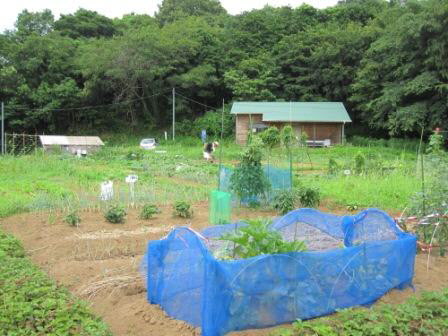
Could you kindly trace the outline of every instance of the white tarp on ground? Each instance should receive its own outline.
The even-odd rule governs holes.
[[[66,136],[44,135],[39,136],[42,145],[45,146],[57,145],[64,146],[100,146],[104,145],[101,139],[97,136]]]

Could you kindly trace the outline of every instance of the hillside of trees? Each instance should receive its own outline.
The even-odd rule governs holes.
[[[177,92],[188,99],[177,99],[176,112],[178,120],[194,120],[212,107],[236,100],[321,101],[343,101],[353,120],[371,133],[398,136],[416,135],[424,128],[445,127],[448,117],[448,0],[393,1],[377,0],[341,0],[338,5],[322,10],[305,5],[295,8],[283,7],[279,8],[267,7],[234,16],[228,14],[217,0],[164,0],[155,16],[128,14],[119,19],[110,19],[98,13],[83,9],[55,20],[50,10],[35,13],[24,11],[18,16],[15,28],[0,34],[0,100],[5,102],[8,132],[31,132],[74,133],[80,130],[106,130],[137,129],[143,127],[168,127],[171,120],[171,88],[176,87]]]

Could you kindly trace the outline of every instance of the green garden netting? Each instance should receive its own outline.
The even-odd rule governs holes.
[[[231,200],[232,198],[230,193],[225,192],[217,190],[212,190],[210,197],[210,225],[219,225],[226,224],[230,223],[231,219]]]
[[[284,190],[288,190],[292,188],[291,174],[291,170],[288,168],[280,168],[269,165],[264,165],[263,168],[264,173],[268,179],[271,190],[266,196],[268,201],[269,201],[275,196],[277,192]],[[220,170],[219,179],[219,183],[221,191],[231,192],[230,187],[230,178],[233,173],[234,169],[226,167],[222,167]],[[239,200],[243,203],[247,203],[255,200],[259,200],[260,195],[255,195],[249,199]]]

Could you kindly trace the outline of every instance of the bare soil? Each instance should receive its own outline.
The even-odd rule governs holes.
[[[13,234],[22,241],[30,258],[60,284],[66,287],[74,294],[90,302],[94,312],[103,318],[115,335],[138,336],[156,335],[161,336],[182,336],[199,335],[200,331],[185,323],[168,317],[158,306],[149,304],[146,299],[146,292],[143,281],[138,271],[139,265],[146,248],[148,241],[162,238],[175,226],[189,226],[197,230],[208,226],[208,205],[204,203],[194,205],[194,219],[188,220],[172,217],[171,207],[162,207],[162,213],[152,220],[139,220],[137,208],[129,210],[125,224],[110,224],[105,221],[101,212],[81,212],[82,221],[80,227],[71,227],[63,221],[61,214],[53,215],[46,213],[23,214],[1,220],[0,224],[3,229]],[[427,254],[420,254],[416,260],[416,275],[414,281],[416,292],[411,289],[401,291],[393,290],[379,301],[390,303],[399,303],[422,290],[439,290],[448,284],[448,258],[430,257],[429,271],[427,271]],[[236,209],[233,214],[234,219],[274,216],[273,213],[256,211],[245,209]],[[239,336],[268,335],[273,329],[264,329],[231,333]]]

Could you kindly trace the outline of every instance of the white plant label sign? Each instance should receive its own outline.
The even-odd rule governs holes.
[[[125,178],[125,182],[129,184],[130,189],[131,203],[133,206],[135,197],[134,186],[135,184],[138,180],[138,176],[136,175],[129,175]]]
[[[111,181],[106,181],[102,183],[101,184],[101,190],[100,199],[103,201],[107,201],[112,199],[113,197],[113,182]]]

